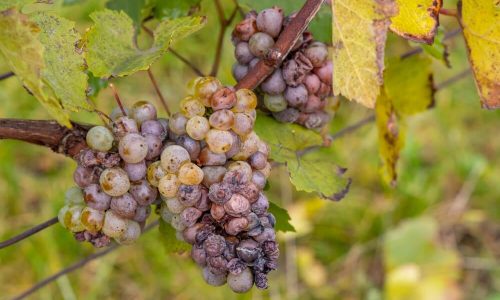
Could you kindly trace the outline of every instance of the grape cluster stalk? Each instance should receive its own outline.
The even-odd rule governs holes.
[[[224,87],[215,77],[201,77],[192,81],[190,89],[192,93],[180,101],[180,112],[167,119],[157,118],[156,109],[150,102],[139,101],[130,108],[116,109],[109,115],[113,122],[108,126],[95,126],[88,131],[86,137],[87,148],[82,150],[77,157],[78,165],[73,175],[76,186],[67,190],[64,204],[58,215],[60,223],[74,234],[77,240],[90,242],[97,247],[108,246],[113,239],[120,244],[132,244],[138,239],[151,212],[152,205],[156,205],[156,212],[175,229],[177,239],[192,244],[191,257],[202,269],[203,277],[208,284],[218,286],[227,283],[234,292],[243,293],[255,286],[267,289],[267,274],[276,268],[279,251],[274,228],[276,218],[268,211],[269,203],[263,191],[271,170],[268,145],[260,139],[253,130],[256,117],[257,97],[252,91],[245,89],[235,90],[231,87]]]
[[[332,76],[333,66],[329,56],[327,46],[321,42],[315,41],[311,33],[306,31],[301,35],[281,66],[274,71],[266,80],[261,83],[257,90],[259,97],[259,108],[271,114],[277,120],[284,123],[296,123],[309,128],[321,128],[329,122],[330,116],[326,111],[328,99],[332,94]],[[280,7],[273,7],[257,13],[253,11],[246,14],[245,19],[236,25],[232,34],[232,40],[235,47],[234,54],[237,61],[233,66],[232,72],[235,79],[239,81],[261,60],[265,60],[274,54],[272,50],[277,39],[293,18],[295,14],[285,17]]]

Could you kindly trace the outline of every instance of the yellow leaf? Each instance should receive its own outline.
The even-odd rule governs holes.
[[[392,23],[391,24],[390,29],[397,34],[405,38],[418,42],[423,42],[428,44],[432,44],[439,24],[439,10],[442,5],[442,0],[396,0],[399,9],[399,13],[395,17],[391,18]]]
[[[381,94],[378,98],[376,105],[376,120],[378,131],[379,151],[382,161],[382,165],[381,169],[383,180],[395,186],[397,179],[397,174],[396,169],[400,151],[404,147],[405,138],[406,124],[404,118],[398,116],[392,102],[387,96],[383,90]]]
[[[333,60],[334,64],[333,87],[336,95],[341,94],[370,108],[374,108],[379,91],[379,86],[383,83],[384,51],[386,38],[391,16],[395,15],[397,9],[394,0],[332,0],[333,22]]]
[[[469,59],[471,63],[476,83],[481,99],[483,108],[490,109],[495,109],[500,108],[500,9],[493,0],[462,0],[458,5],[459,18],[469,53]]]

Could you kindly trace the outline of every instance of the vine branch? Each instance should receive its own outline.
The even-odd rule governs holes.
[[[226,18],[224,13],[223,8],[219,0],[214,0],[216,9],[218,16],[220,25],[219,34],[217,40],[215,56],[210,74],[212,76],[216,76],[219,68],[221,59],[224,41],[225,32],[232,22],[237,14],[239,6],[237,5],[234,9],[229,18]]]
[[[0,139],[11,139],[18,140],[47,147],[53,150],[54,152],[63,154],[74,158],[86,145],[85,139],[86,133],[92,126],[74,123],[72,129],[62,126],[55,121],[43,120],[30,120],[8,119],[0,119]]]
[[[254,89],[278,67],[291,50],[301,35],[305,30],[322,5],[323,0],[307,0],[301,9],[279,36],[274,46],[269,51],[265,58],[259,61],[240,81],[234,88],[239,89],[245,88],[248,89]]]
[[[2,80],[6,79],[15,75],[13,72],[6,72],[8,73],[0,74],[0,80]]]

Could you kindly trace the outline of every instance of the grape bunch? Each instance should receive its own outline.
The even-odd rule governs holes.
[[[267,288],[267,273],[276,268],[279,251],[274,229],[275,217],[268,211],[269,203],[262,191],[272,168],[268,161],[269,147],[252,131],[256,116],[257,97],[252,91],[244,89],[236,91],[230,87],[224,87],[217,79],[209,77],[195,79],[192,85],[192,93],[180,102],[181,112],[173,115],[169,121],[169,133],[171,142],[167,142],[158,162],[153,163],[148,167],[147,176],[150,184],[158,187],[162,200],[159,210],[160,216],[176,230],[177,238],[192,245],[191,257],[203,270],[203,277],[208,284],[218,286],[227,283],[232,290],[239,293],[247,292],[254,284],[259,288]]]
[[[259,108],[272,114],[276,120],[286,123],[297,123],[308,128],[321,128],[329,122],[330,116],[325,110],[328,97],[332,95],[332,72],[333,66],[328,53],[328,49],[326,45],[313,39],[312,34],[306,31],[301,35],[281,66],[274,71],[270,76],[261,83],[258,89],[259,97]],[[232,38],[235,49],[234,53],[237,61],[233,66],[232,72],[235,79],[239,82],[261,59],[265,59],[269,51],[274,45],[281,32],[293,20],[294,14],[284,18],[282,10],[276,6],[259,12],[251,11],[246,15],[244,20],[237,24],[232,34]]]
[[[74,233],[77,240],[90,242],[97,247],[102,247],[108,245],[112,239],[121,244],[130,244],[137,240],[151,211],[151,205],[157,200],[158,190],[146,180],[147,170],[147,165],[158,159],[161,153],[164,141],[168,134],[168,122],[164,119],[158,119],[155,107],[149,102],[139,101],[129,110],[115,110],[111,115],[113,122],[109,127],[103,126],[92,127],[87,133],[86,140],[88,147],[80,152],[77,158],[78,165],[73,175],[74,181],[77,186],[69,189],[65,197],[65,205],[60,209],[58,217],[61,225]]]

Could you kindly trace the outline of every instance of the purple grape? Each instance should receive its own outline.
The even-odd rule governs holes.
[[[318,91],[320,87],[321,82],[318,76],[314,74],[308,74],[304,79],[303,83],[304,83],[309,94],[316,94]]]
[[[118,118],[113,122],[112,127],[113,133],[118,137],[122,137],[129,133],[138,133],[138,127],[136,122],[134,119],[124,116]]]
[[[249,41],[249,47],[251,52],[254,56],[262,58],[266,55],[270,48],[274,46],[274,40],[269,34],[262,32],[258,32],[251,36],[251,37]]]
[[[313,42],[312,44],[307,47],[304,51],[304,55],[309,59],[314,67],[320,67],[325,63],[328,58],[328,50],[325,44],[324,44],[320,42]]]
[[[297,109],[289,107],[289,108],[279,112],[275,112],[272,114],[275,119],[280,122],[285,123],[293,123],[297,121],[299,117],[300,113]]]
[[[283,78],[282,72],[280,68],[278,68],[260,85],[262,91],[268,94],[275,95],[280,94],[284,92],[286,87],[286,84]]]
[[[272,37],[276,37],[280,34],[282,27],[284,18],[283,13],[281,9],[277,7],[266,9],[262,11],[257,15],[256,22],[258,30],[264,32],[268,34]]]
[[[192,161],[196,160],[200,154],[200,150],[201,146],[200,147],[200,142],[193,139],[187,135],[182,135],[176,138],[176,144],[186,149],[189,154]]]
[[[319,78],[323,83],[330,85],[332,84],[332,79],[333,65],[332,61],[328,60],[323,66],[314,69],[314,72]]]
[[[235,49],[234,54],[237,60],[241,65],[245,65],[249,63],[254,57],[251,52],[249,46],[250,45],[246,42],[241,42],[236,45]]]
[[[138,222],[142,222],[146,221],[149,216],[151,212],[151,207],[148,205],[144,206],[138,206],[136,209],[135,215],[133,219],[134,221]]]
[[[111,197],[107,194],[101,190],[100,184],[92,184],[86,187],[85,187],[83,191],[84,195],[84,199],[87,205],[92,208],[99,210],[104,211],[108,209],[110,205]]]
[[[140,181],[131,183],[129,193],[132,195],[139,205],[143,206],[150,205],[155,201],[158,195],[158,190],[154,187],[149,184],[145,179]]]
[[[131,181],[137,181],[142,179],[146,176],[147,168],[145,161],[141,161],[143,162],[135,163],[125,163],[123,167],[123,168],[127,173],[130,180]]]
[[[292,86],[287,87],[285,91],[284,96],[289,106],[297,108],[303,105],[307,102],[308,98],[308,92],[304,84],[300,84],[294,87]]]
[[[234,78],[238,81],[239,81],[245,77],[249,70],[249,68],[247,65],[243,65],[238,63],[234,63],[232,69],[232,74]]]
[[[113,197],[111,200],[110,206],[112,211],[116,214],[124,218],[131,219],[135,218],[136,210],[138,205],[134,198],[128,193],[118,197]]]
[[[187,207],[182,211],[180,215],[182,221],[186,227],[189,227],[194,225],[198,219],[202,214],[202,211],[198,210],[197,208],[191,207]]]
[[[157,120],[147,120],[142,123],[141,128],[141,134],[144,136],[150,134],[150,135],[154,135],[159,137],[163,140],[166,136],[165,127]]]
[[[162,151],[162,140],[159,136],[150,134],[146,134],[144,137],[146,144],[148,149],[146,157],[147,160],[152,160],[159,157]]]
[[[93,168],[87,168],[83,166],[79,165],[78,165],[73,174],[73,177],[74,181],[80,188],[84,188],[88,186],[93,183],[97,183],[99,178]]]
[[[260,216],[266,213],[269,207],[269,202],[266,196],[262,193],[260,193],[258,200],[251,205],[251,211],[255,213],[259,216]]]
[[[200,165],[205,166],[211,166],[224,165],[226,162],[226,155],[222,153],[215,153],[211,151],[208,147],[204,147],[201,151],[198,158]]]
[[[200,185],[185,185],[183,184],[179,186],[178,191],[177,198],[180,203],[185,206],[192,206],[196,204],[199,200],[202,195],[202,189]]]

